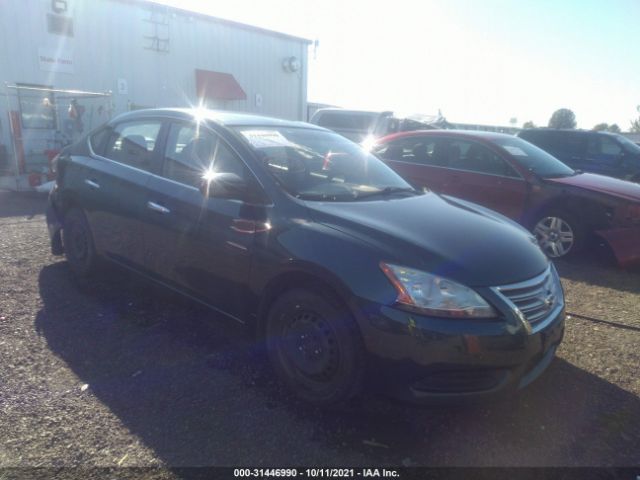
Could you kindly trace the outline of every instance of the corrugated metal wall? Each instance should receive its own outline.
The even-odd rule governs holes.
[[[48,33],[47,15],[52,13],[52,0],[0,0],[0,82],[50,85],[54,87],[95,91],[113,90],[114,114],[125,111],[131,103],[143,106],[184,106],[196,102],[195,69],[232,73],[247,95],[247,99],[213,103],[212,107],[252,112],[289,119],[304,119],[306,108],[307,44],[302,40],[263,32],[257,29],[243,28],[168,8],[135,1],[111,0],[66,0],[69,12],[62,14],[73,18],[73,37]],[[73,60],[72,73],[43,71],[39,61],[39,48],[66,52]],[[165,39],[168,31],[168,53],[148,49],[154,41],[145,37],[156,35]],[[292,56],[299,58],[303,67],[297,72],[286,72],[282,66],[283,59]],[[7,143],[8,129],[5,98],[0,98],[3,143]],[[128,93],[118,93],[118,79],[125,79]],[[256,105],[256,93],[262,96],[262,106]],[[151,18],[163,25],[156,27]]]

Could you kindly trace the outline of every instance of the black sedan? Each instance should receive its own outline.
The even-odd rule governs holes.
[[[47,218],[54,254],[66,254],[70,268],[80,277],[96,273],[100,260],[107,259],[180,292],[245,325],[265,339],[269,357],[282,380],[301,397],[320,406],[342,402],[358,394],[368,380],[413,401],[486,396],[523,387],[537,377],[551,361],[564,332],[564,298],[557,273],[528,232],[501,215],[471,203],[414,189],[382,162],[347,139],[316,126],[261,117],[212,111],[163,109],[134,112],[120,116],[62,152],[56,162],[57,184],[51,194]]]

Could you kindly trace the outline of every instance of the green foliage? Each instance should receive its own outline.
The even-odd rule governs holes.
[[[616,124],[612,124],[610,125],[606,123],[599,123],[593,127],[594,132],[595,131],[605,131],[615,133],[621,133],[621,131],[620,127]]]
[[[548,126],[552,128],[565,129],[575,129],[577,124],[576,122],[575,115],[570,109],[562,108],[555,111],[550,118]]]
[[[533,121],[528,121],[524,123],[522,128],[525,129],[530,129],[537,128]]]

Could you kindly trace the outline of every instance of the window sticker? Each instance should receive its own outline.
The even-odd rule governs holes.
[[[521,148],[514,146],[503,146],[503,148],[509,152],[511,154],[515,156],[524,156],[524,157],[528,156],[526,152],[524,152]]]
[[[241,133],[249,142],[254,148],[282,147],[291,146],[295,146],[295,144],[291,142],[278,131],[274,130],[243,130]]]

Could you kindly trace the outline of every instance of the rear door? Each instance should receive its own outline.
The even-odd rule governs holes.
[[[442,193],[448,176],[446,155],[437,137],[431,136],[407,136],[390,142],[374,149],[373,153],[378,156],[414,187],[419,188],[425,187],[436,192]]]
[[[219,134],[203,125],[197,126],[191,122],[172,121],[168,126],[163,157],[163,168],[159,175],[153,176],[149,184],[146,215],[150,223],[146,267],[171,283],[226,313],[241,318],[246,301],[246,291],[255,239],[267,230],[265,207],[247,205],[240,199],[207,197],[201,193],[202,176],[206,170],[235,173],[252,183],[247,167]]]
[[[162,123],[159,119],[141,119],[121,122],[110,126],[104,139],[95,141],[93,145],[99,150],[94,151],[86,165],[82,187],[86,193],[86,207],[88,220],[92,229],[97,249],[103,254],[115,261],[137,268],[142,265],[144,254],[144,215],[145,187],[150,177],[150,173],[158,164],[159,157],[158,144]]]
[[[472,140],[452,138],[443,139],[448,158],[448,175],[443,187],[444,193],[480,204],[513,219],[520,219],[523,215],[528,193],[527,183],[511,165],[508,161],[483,144]]]

